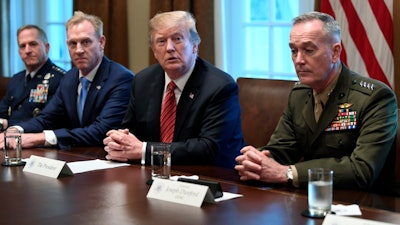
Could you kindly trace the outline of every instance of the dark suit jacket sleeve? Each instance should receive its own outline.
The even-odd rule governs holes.
[[[100,107],[98,113],[94,112],[95,116],[89,125],[71,129],[67,129],[63,128],[54,130],[58,141],[58,145],[60,149],[68,148],[77,144],[82,145],[101,145],[107,131],[113,129],[115,129],[119,127],[123,118],[124,117],[129,99],[130,88],[133,75],[129,70],[122,70],[120,71],[111,71],[109,79],[101,89],[108,89],[108,93],[104,93],[98,96],[96,100],[97,103],[95,108]]]
[[[214,93],[210,101],[204,101],[204,105],[197,109],[201,113],[195,112],[189,112],[193,115],[187,117],[187,125],[180,131],[179,140],[173,143],[173,160],[179,164],[211,164],[229,168],[233,168],[235,164],[235,157],[239,155],[239,152],[244,143],[242,138],[240,114],[240,107],[238,101],[238,89],[234,82],[226,85]]]
[[[90,125],[71,129],[67,129],[63,128],[54,130],[58,141],[58,145],[60,149],[68,148],[77,144],[82,145],[101,145],[107,131],[113,129],[115,129],[119,127],[126,110],[129,99],[129,93],[131,80],[131,76],[126,76],[122,79],[117,80],[113,84],[112,90],[102,104],[104,104],[100,113]]]
[[[65,76],[76,77],[73,79],[63,79],[59,89],[56,94],[39,116],[21,125],[26,132],[40,132],[43,130],[53,130],[57,138],[59,148],[64,149],[76,146],[80,146],[101,145],[107,131],[119,127],[125,113],[128,102],[133,73],[115,62],[108,63],[105,69],[101,71],[104,82],[102,80],[98,85],[93,84],[99,93],[89,100],[89,93],[86,102],[92,101],[91,113],[84,116],[84,126],[80,125],[77,115],[76,106],[76,88],[78,80],[75,74],[66,74]],[[102,67],[100,66],[98,73]]]
[[[241,124],[240,115],[240,108],[238,104],[237,88],[233,82],[232,84],[227,85],[216,93],[213,99],[209,102],[207,106],[203,105],[205,109],[198,108],[196,112],[191,112],[191,115],[187,118],[186,123],[178,136],[174,138],[171,149],[172,153],[172,157],[171,161],[176,165],[181,164],[187,165],[208,164],[232,169],[236,163],[235,158],[240,154],[239,151],[244,145],[240,124]],[[153,142],[149,142],[147,146],[146,162],[150,164],[150,147]]]

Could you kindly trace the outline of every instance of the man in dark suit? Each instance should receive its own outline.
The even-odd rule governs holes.
[[[234,80],[229,75],[202,59],[198,58],[198,49],[200,38],[196,30],[194,19],[190,13],[178,11],[157,14],[150,22],[150,43],[155,57],[159,63],[143,70],[135,76],[132,86],[131,97],[127,112],[122,124],[123,130],[112,130],[107,133],[108,137],[104,139],[105,149],[108,153],[107,159],[121,161],[136,160],[150,164],[150,145],[155,142],[166,142],[171,143],[171,161],[173,165],[182,164],[209,164],[232,168],[235,163],[234,159],[243,145],[243,140],[241,128],[240,108],[238,98],[238,88]],[[171,122],[172,131],[170,137],[166,138],[163,131],[161,119],[162,109],[169,92],[167,87],[170,82],[174,82],[175,89],[171,90],[176,106],[175,122]]]
[[[65,71],[56,65],[48,58],[48,54],[50,47],[46,33],[39,27],[35,25],[24,25],[18,29],[17,34],[18,47],[20,56],[25,65],[25,70],[14,75],[8,82],[6,94],[0,102],[0,132],[8,127],[20,122],[27,120],[38,115],[38,114],[52,97],[56,91],[60,81],[65,73]]]
[[[22,137],[22,144],[24,148],[32,147],[40,145],[51,146],[57,146],[62,149],[78,146],[102,145],[102,141],[107,131],[119,127],[126,111],[129,100],[130,86],[133,77],[133,73],[121,65],[108,59],[103,52],[106,40],[103,34],[102,21],[96,16],[77,11],[67,23],[67,43],[72,61],[76,67],[67,72],[54,97],[38,116],[28,121],[18,124],[25,132]],[[89,87],[84,88],[84,77]],[[82,113],[80,113],[80,105],[82,105]],[[86,95],[86,100],[81,98]]]
[[[290,46],[292,54],[292,58],[300,83],[294,87],[290,95],[288,104],[267,146],[257,149],[251,146],[246,146],[241,150],[243,154],[237,158],[238,164],[236,168],[241,176],[241,180],[259,180],[269,183],[288,183],[298,187],[307,187],[308,177],[307,169],[311,168],[320,167],[329,169],[334,171],[333,186],[341,188],[353,188],[378,191],[378,185],[386,188],[379,190],[388,193],[390,189],[394,187],[394,146],[398,124],[398,111],[396,97],[393,91],[386,85],[381,82],[357,74],[351,71],[340,61],[341,45],[339,24],[329,15],[317,12],[312,12],[295,18],[294,23],[290,36]],[[387,187],[384,183],[392,185]]]

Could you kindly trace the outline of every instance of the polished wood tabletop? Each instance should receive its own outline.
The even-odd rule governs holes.
[[[315,225],[322,224],[323,219],[312,219],[301,216],[301,211],[307,208],[307,194],[305,190],[300,190],[284,187],[255,184],[239,181],[236,171],[209,166],[172,166],[172,175],[188,175],[197,174],[203,179],[220,181],[223,191],[242,194],[243,197],[221,202],[214,204],[204,203],[200,208],[146,198],[150,186],[145,183],[151,178],[150,166],[132,165],[130,166],[85,172],[56,179],[29,173],[23,172],[23,167],[0,167],[1,179],[0,191],[2,202],[0,209],[0,224],[41,224],[141,224],[240,224],[269,224],[280,225],[300,224]],[[361,206],[362,216],[355,217],[393,223],[400,223],[400,200],[396,198],[355,191],[342,190],[338,191],[334,190],[334,203],[341,203],[345,204],[356,203]],[[23,150],[23,157],[27,158],[34,155],[71,162],[99,158],[104,160],[104,151],[100,148],[79,148],[66,151],[41,148]]]

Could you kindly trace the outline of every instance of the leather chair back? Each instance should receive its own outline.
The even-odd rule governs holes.
[[[282,114],[287,105],[289,94],[296,81],[257,79],[251,78],[238,78],[237,83],[239,87],[239,98],[242,114],[242,128],[245,141],[247,145],[251,145],[255,147],[260,147],[267,144],[271,135],[275,129]]]

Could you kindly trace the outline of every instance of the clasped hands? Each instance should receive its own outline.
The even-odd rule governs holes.
[[[286,183],[287,181],[286,172],[289,166],[282,165],[275,161],[271,156],[270,152],[267,150],[260,151],[252,146],[246,146],[241,149],[242,155],[235,158],[238,164],[234,167],[238,171],[241,180],[259,180],[268,183]]]
[[[129,160],[138,160],[142,158],[142,148],[143,144],[134,134],[130,133],[128,129],[121,129],[117,130],[111,130],[106,133],[106,137],[103,141],[104,146],[105,144],[104,150],[108,153],[105,159],[125,162]]]

